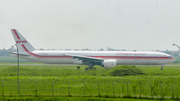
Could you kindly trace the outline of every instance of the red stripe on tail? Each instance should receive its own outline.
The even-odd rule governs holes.
[[[20,38],[15,29],[12,29],[12,30],[14,33],[17,39],[21,39]]]

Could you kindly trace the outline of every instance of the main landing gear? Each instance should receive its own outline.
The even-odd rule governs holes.
[[[91,69],[95,69],[97,68],[93,68],[94,64],[93,62],[92,62],[88,64],[88,68],[85,68],[85,70]]]

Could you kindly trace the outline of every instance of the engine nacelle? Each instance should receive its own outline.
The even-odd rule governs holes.
[[[101,65],[102,67],[107,68],[111,68],[117,65],[117,60],[109,59],[111,60],[104,60],[104,61]]]

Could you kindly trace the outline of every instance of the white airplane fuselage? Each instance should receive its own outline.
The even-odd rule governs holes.
[[[174,58],[169,55],[165,53],[160,52],[156,52],[150,51],[151,52],[143,51],[60,51],[40,50],[36,50],[20,33],[15,29],[11,29],[12,33],[19,51],[19,54],[20,58],[21,58],[33,61],[51,64],[78,64],[87,65],[91,68],[95,65],[100,65],[106,68],[111,68],[117,65],[163,65],[168,63],[172,63],[174,60]],[[14,53],[9,53],[17,56],[17,52],[12,52]]]
[[[100,58],[106,60],[110,59],[114,59],[117,60],[117,65],[163,65],[168,63],[172,63],[174,60],[174,58],[167,54],[159,52],[143,52],[121,51],[51,51],[35,50],[37,51],[29,52],[33,54],[28,54],[28,52],[22,54],[26,54],[30,56],[20,56],[21,58],[38,62],[46,63],[51,64],[83,64],[82,61],[83,60],[74,59],[70,56],[67,56],[64,54],[79,55],[96,58]],[[36,55],[33,55],[34,54]]]

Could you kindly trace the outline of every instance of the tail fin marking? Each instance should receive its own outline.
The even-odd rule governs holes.
[[[25,52],[25,51],[22,46],[23,44],[27,49],[28,51],[32,51],[36,49],[22,36],[16,29],[11,29],[12,34],[16,43],[16,45],[17,45],[20,52]]]
[[[12,29],[12,32],[15,34],[16,38],[20,40],[20,38],[17,33],[15,29]]]
[[[31,51],[35,50],[35,49],[22,35],[15,29],[11,29],[11,31],[12,33],[17,46],[18,46],[19,51],[21,52],[28,53],[28,54],[38,58],[71,58],[73,57],[59,56],[53,56],[55,55],[50,56],[46,56],[35,54]],[[25,55],[27,54],[22,54]]]

